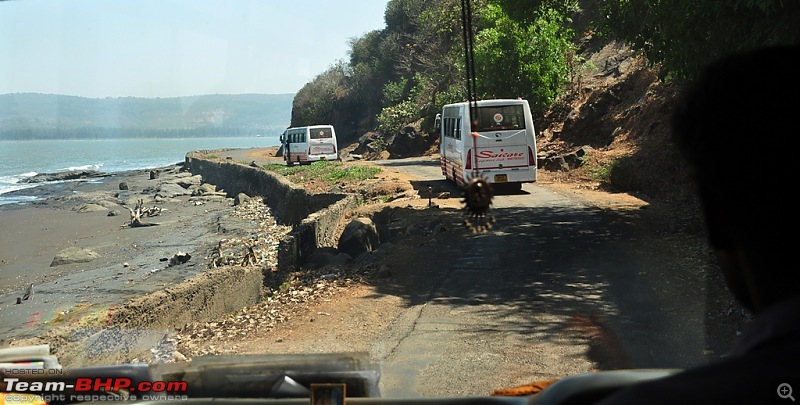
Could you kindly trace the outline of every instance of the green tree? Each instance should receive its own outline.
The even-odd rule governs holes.
[[[502,7],[509,18],[525,25],[530,25],[534,23],[537,18],[542,16],[542,12],[548,12],[553,11],[565,17],[578,9],[578,0],[494,0],[494,3]]]
[[[291,126],[300,126],[333,123],[338,119],[336,106],[346,95],[348,66],[344,61],[340,60],[303,87],[296,95],[293,101]]]
[[[569,76],[568,58],[574,47],[571,41],[573,33],[565,24],[566,18],[562,13],[543,4],[532,15],[530,19],[512,19],[500,4],[487,4],[481,15],[485,28],[478,33],[475,40],[476,45],[475,52],[478,93],[489,98],[512,98],[521,97],[529,100],[533,110],[542,111],[551,104],[562,90]]]
[[[724,54],[768,45],[800,43],[800,2],[792,0],[678,0],[671,1],[641,0],[609,0],[604,3],[604,13],[607,17],[604,27],[611,34],[629,42],[644,52],[650,61],[662,64],[666,74],[678,77],[692,77],[700,67]]]
[[[432,118],[443,104],[466,100],[465,67],[460,0],[389,0],[385,15],[386,27],[350,40],[349,62],[336,65],[305,86],[295,97],[292,125],[318,122],[323,118],[337,126],[351,126],[354,130],[350,132],[359,135],[374,129],[387,136],[403,126],[424,119],[423,129],[431,130]],[[550,0],[534,1],[534,9],[527,0],[473,0],[474,19],[473,26],[477,32],[476,60],[479,78],[478,91],[488,96],[501,97],[526,97],[536,109],[543,110],[556,96],[569,76],[566,59],[572,48],[570,42],[572,33],[567,26],[566,10],[574,9],[575,0],[562,1]],[[506,7],[513,12],[513,18],[509,16]]]

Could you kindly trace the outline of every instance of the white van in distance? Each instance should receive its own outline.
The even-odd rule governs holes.
[[[298,127],[289,128],[281,135],[280,140],[283,147],[283,153],[284,161],[290,166],[296,163],[303,164],[309,164],[315,161],[330,160],[338,160],[338,145],[334,127],[330,125],[316,125],[312,126]]]

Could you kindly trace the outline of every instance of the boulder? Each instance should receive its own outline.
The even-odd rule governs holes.
[[[582,146],[574,151],[561,155],[557,155],[553,152],[541,152],[537,154],[537,162],[539,169],[543,168],[552,171],[567,171],[574,169],[583,165],[584,159],[593,149],[591,146]]]
[[[118,192],[113,195],[119,200],[117,201],[124,201],[131,197],[134,193],[130,191],[126,190],[123,191],[119,192]]]
[[[338,247],[339,251],[355,258],[366,252],[371,252],[379,247],[380,240],[376,226],[370,218],[358,218],[351,221],[345,228],[339,240]]]
[[[199,186],[202,182],[202,176],[198,175],[193,176],[185,177],[179,179],[175,183],[186,189],[188,189],[194,186]]]
[[[238,193],[234,198],[234,206],[236,206],[240,205],[249,201],[252,197],[251,197],[244,193]]]
[[[360,155],[371,151],[369,147],[373,142],[373,138],[377,135],[372,132],[368,132],[360,137],[358,141],[358,145],[352,152],[352,153]]]
[[[178,252],[169,259],[169,266],[174,266],[185,263],[189,260],[190,260],[191,256],[190,254],[183,252]]]
[[[544,163],[544,169],[551,171],[569,171],[570,169],[563,156],[558,156],[551,158],[547,159]]]
[[[402,130],[395,134],[389,141],[387,148],[392,159],[399,158],[404,158],[414,156],[419,156],[425,153],[431,145],[429,142],[430,138],[427,134],[423,135],[412,126],[407,126]]]
[[[191,195],[194,196],[200,196],[210,194],[215,194],[217,190],[216,186],[208,183],[203,183],[193,188]]]
[[[400,159],[412,156],[416,156],[421,154],[427,150],[427,146],[425,141],[419,133],[412,126],[407,126],[401,131],[397,133],[390,139],[386,149],[389,153],[389,157],[392,159]]]
[[[70,247],[58,252],[49,266],[53,267],[65,264],[82,263],[93,261],[99,257],[97,253],[91,250],[78,247]]]
[[[175,197],[189,194],[189,192],[183,187],[178,184],[174,183],[161,183],[157,188],[155,195],[160,197],[167,198],[173,198]]]

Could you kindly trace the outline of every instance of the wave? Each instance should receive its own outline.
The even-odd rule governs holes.
[[[6,193],[19,190],[35,187],[37,184],[19,184],[19,180],[34,176],[39,173],[33,172],[27,172],[21,174],[0,176],[0,196]],[[18,198],[7,199],[3,196],[0,200],[0,205],[17,202]]]
[[[105,163],[97,163],[95,164],[90,164],[79,166],[73,166],[65,168],[59,169],[57,170],[60,171],[72,171],[93,170],[100,170],[104,164]]]
[[[37,172],[27,172],[24,173],[13,175],[0,176],[0,184],[6,183],[11,184],[16,184],[22,179],[34,176],[38,174]]]

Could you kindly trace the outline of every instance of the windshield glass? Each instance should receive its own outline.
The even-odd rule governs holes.
[[[223,0],[0,0],[0,349],[28,347],[24,353],[0,350],[0,368],[193,363],[193,371],[247,392],[241,370],[280,392],[309,398],[312,383],[328,396],[361,394],[403,398],[488,396],[507,387],[533,390],[572,375],[622,369],[685,369],[725,358],[753,317],[730,293],[708,241],[691,175],[671,140],[670,117],[682,91],[703,64],[720,55],[796,32],[796,20],[782,18],[783,2],[757,8],[746,1],[729,13],[716,10],[716,2],[692,2],[689,15],[721,15],[710,26],[685,21],[659,2],[531,2],[508,0],[227,1]],[[318,373],[288,373],[294,361],[324,364]],[[163,377],[194,384],[188,374],[165,366]],[[260,367],[285,370],[281,375],[251,372]],[[467,101],[485,101],[471,118]],[[359,383],[342,389],[342,380]]]
[[[327,139],[332,138],[332,130],[329,128],[312,128],[311,130],[310,128],[311,135],[311,139]]]
[[[525,129],[525,117],[522,105],[512,105],[510,106],[477,107],[477,125],[473,125],[473,131],[479,132],[503,130],[518,129]]]

